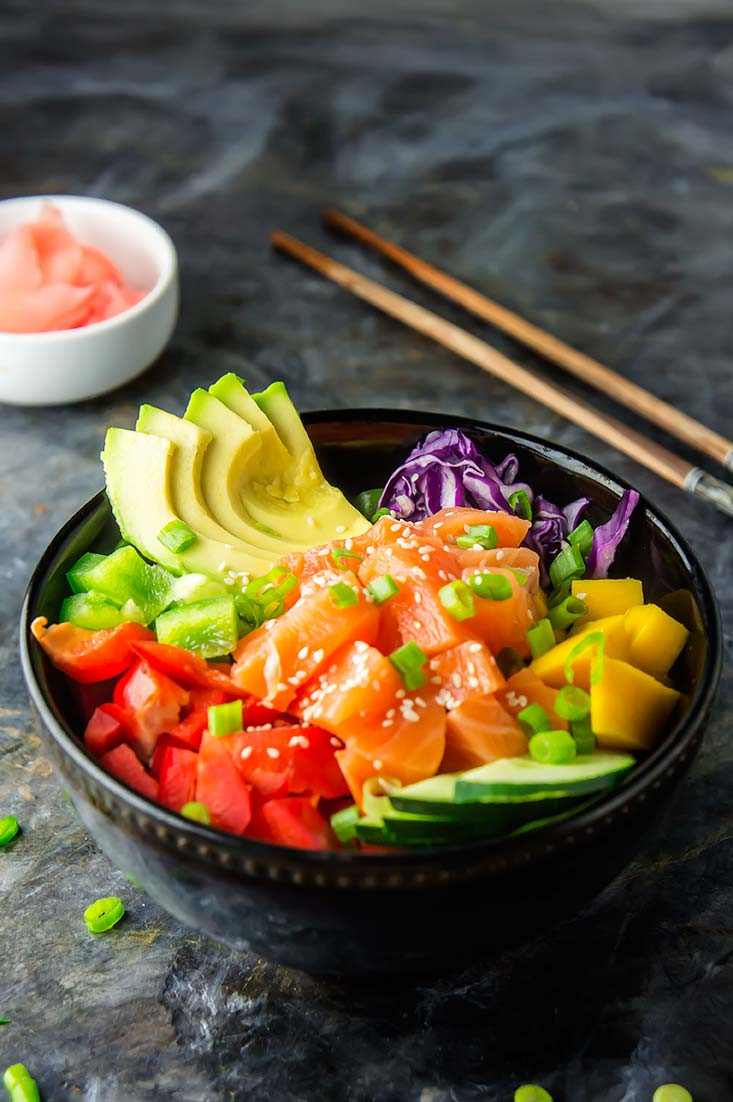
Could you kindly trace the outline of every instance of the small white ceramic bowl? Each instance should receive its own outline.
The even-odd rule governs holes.
[[[156,359],[171,337],[178,311],[178,268],[176,251],[168,234],[149,217],[127,206],[94,197],[43,195],[0,201],[0,242],[21,223],[37,218],[46,199],[58,207],[68,228],[81,242],[100,248],[121,270],[128,284],[149,291],[138,303],[113,318],[74,329],[37,333],[0,333],[0,402],[24,405],[51,405],[78,401],[107,392],[137,376]]]

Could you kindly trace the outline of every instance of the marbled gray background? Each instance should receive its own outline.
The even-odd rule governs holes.
[[[167,226],[181,253],[183,302],[179,329],[161,362],[125,390],[75,408],[0,409],[0,813],[16,813],[24,835],[0,856],[0,1017],[0,1066],[22,1058],[37,1075],[47,1102],[242,1102],[266,1097],[276,1102],[504,1102],[521,1079],[542,1080],[560,1102],[647,1102],[655,1085],[671,1078],[687,1084],[698,1102],[722,1102],[733,1097],[733,759],[730,738],[733,692],[727,675],[704,748],[666,823],[649,836],[643,856],[589,911],[558,930],[546,930],[538,913],[536,940],[484,966],[432,984],[359,985],[309,979],[203,941],[162,914],[108,865],[75,819],[39,750],[16,658],[16,619],[31,567],[57,528],[101,483],[98,452],[108,424],[130,426],[143,399],[180,411],[190,390],[234,368],[256,387],[283,376],[300,406],[392,405],[480,415],[552,437],[606,463],[658,501],[697,548],[717,587],[727,625],[731,615],[731,524],[590,437],[267,249],[270,229],[286,228],[435,308],[436,300],[357,247],[329,238],[318,225],[321,205],[338,204],[730,435],[733,396],[730,380],[733,199],[733,10],[729,1],[671,3],[409,2],[228,4],[173,0],[164,5],[106,0],[57,4],[6,0],[0,8],[0,196],[56,191],[97,194],[137,205]],[[86,902],[114,891],[124,895],[129,917],[112,937],[92,940],[80,916]],[[491,331],[492,342],[527,364],[533,359]],[[437,301],[443,314],[465,324],[462,314]]]

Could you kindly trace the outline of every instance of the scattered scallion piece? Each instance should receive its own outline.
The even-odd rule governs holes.
[[[3,1084],[10,1095],[9,1102],[40,1102],[40,1095],[36,1081],[30,1075],[25,1065],[18,1063],[7,1068],[3,1076]]]
[[[363,556],[356,552],[343,548],[335,548],[331,550],[331,555],[338,569],[343,570],[349,569],[349,566],[341,560],[352,559],[363,562]]]
[[[241,699],[221,704],[209,706],[207,716],[209,733],[217,737],[221,737],[243,730],[243,708]]]
[[[537,659],[546,653],[554,647],[556,643],[553,627],[549,619],[544,618],[527,630],[526,635],[530,650],[533,659]]]
[[[368,519],[371,519],[379,506],[379,501],[382,493],[382,489],[372,489],[363,491],[356,495],[353,502],[355,507]]]
[[[0,1017],[0,1026],[11,1024],[11,1019]]]
[[[583,520],[567,537],[568,542],[578,548],[583,556],[587,557],[591,549],[594,531],[588,520]]]
[[[158,541],[169,550],[175,553],[183,552],[194,543],[197,537],[195,532],[183,521],[176,519],[166,524],[158,533]]]
[[[528,579],[528,575],[521,568],[508,567],[504,567],[514,575],[519,585],[523,587],[527,585]]]
[[[547,617],[556,630],[568,630],[577,621],[587,615],[588,607],[584,602],[575,596],[569,595],[560,602],[552,607],[548,607]]]
[[[379,509],[373,514],[370,521],[374,524],[383,516],[388,516],[392,517],[393,515],[391,510],[383,507]]]
[[[578,547],[570,544],[561,550],[550,565],[549,570],[551,582],[555,588],[580,576],[585,572],[585,561]]]
[[[360,812],[359,807],[355,804],[353,804],[332,815],[330,820],[331,826],[338,839],[343,843],[348,843],[353,841],[356,837],[356,824],[360,817]]]
[[[375,578],[366,588],[368,593],[372,599],[374,604],[381,605],[387,602],[400,591],[400,587],[390,573]]]
[[[592,729],[590,716],[587,715],[581,719],[570,721],[570,733],[576,744],[577,754],[588,754],[593,753],[596,745],[596,740]]]
[[[553,724],[547,712],[539,703],[533,702],[521,710],[517,715],[517,720],[525,734],[530,738],[534,735],[542,732],[552,730]]]
[[[558,692],[555,700],[554,709],[557,714],[563,718],[572,721],[581,720],[589,715],[591,703],[589,694],[579,686],[571,685],[565,685]]]
[[[456,545],[463,549],[470,549],[477,547],[486,550],[494,549],[498,544],[498,537],[493,525],[485,524],[487,525],[480,525],[470,526],[465,534],[460,535],[456,539]]]
[[[526,491],[520,490],[511,494],[509,498],[509,504],[514,513],[524,519],[531,521],[533,516],[532,506]]]
[[[332,602],[336,608],[343,608],[352,606],[358,604],[359,597],[354,587],[344,582],[339,582],[329,587]]]
[[[0,847],[7,845],[19,832],[20,828],[16,818],[12,815],[8,815],[0,819]]]
[[[180,810],[181,815],[191,820],[196,821],[205,825],[211,825],[211,817],[207,805],[200,801],[191,801],[184,804]]]
[[[571,582],[568,581],[557,587],[552,591],[547,599],[548,605],[548,609],[553,608],[562,603],[567,597],[571,595]]]
[[[419,645],[411,640],[395,650],[387,657],[401,675],[406,688],[410,690],[418,688],[427,683],[428,677],[423,668],[428,657]]]
[[[98,900],[86,908],[84,915],[85,922],[89,930],[94,933],[105,932],[118,923],[125,914],[125,909],[119,897],[107,897]]]
[[[476,610],[474,597],[468,585],[459,578],[439,588],[438,595],[440,602],[450,616],[457,621],[462,621],[475,616]]]
[[[265,574],[251,580],[245,588],[243,595],[234,597],[239,615],[248,623],[257,628],[267,619],[275,619],[285,611],[284,597],[299,584],[297,577],[281,565],[277,565]]]
[[[542,764],[563,764],[572,760],[576,756],[577,750],[575,741],[569,733],[563,730],[551,730],[535,734],[529,741],[529,752],[531,757]]]
[[[542,1086],[534,1084],[524,1084],[516,1089],[514,1095],[514,1102],[553,1102],[552,1096]]]
[[[678,1084],[671,1083],[661,1085],[656,1089],[652,1098],[652,1102],[693,1102],[692,1096],[686,1088]]]
[[[504,677],[508,678],[525,667],[525,661],[515,648],[508,647],[503,649],[496,655],[496,660],[500,670]]]
[[[502,601],[508,599],[512,596],[512,585],[505,575],[488,573],[479,573],[469,576],[468,584],[479,597],[496,601]],[[524,579],[526,584],[526,575]]]
[[[592,664],[590,680],[592,686],[596,684],[602,675],[605,636],[600,630],[583,636],[571,651],[565,662],[564,672],[567,682],[572,683],[574,679],[573,663],[586,650],[593,647],[596,651],[595,660]]]

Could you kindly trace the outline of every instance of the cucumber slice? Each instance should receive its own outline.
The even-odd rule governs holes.
[[[534,794],[557,795],[579,795],[600,791],[615,786],[635,764],[635,759],[627,753],[598,751],[588,755],[579,755],[571,762],[559,765],[545,765],[525,756],[498,760],[461,774],[455,784],[455,799],[459,804],[490,800],[503,796],[530,796]]]
[[[360,840],[369,844],[380,845],[385,845],[389,844],[385,828],[383,822],[371,819],[361,818],[355,824],[355,834]]]
[[[395,836],[410,833],[397,816],[407,813],[409,818],[447,824],[446,832],[463,836],[478,836],[487,837],[509,832],[533,819],[544,818],[573,810],[583,797],[573,793],[559,792],[540,792],[511,796],[498,796],[463,803],[436,798],[432,795],[456,788],[461,775],[443,775],[404,788],[390,797],[390,802],[395,810],[385,813],[385,828]]]

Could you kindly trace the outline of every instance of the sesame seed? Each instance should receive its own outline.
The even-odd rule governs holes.
[[[416,630],[420,630],[422,626],[422,623],[418,620],[417,619],[413,621],[413,626]]]
[[[468,684],[470,688],[475,689],[479,687],[479,680],[476,676],[471,676],[468,680]]]
[[[418,550],[421,555],[428,555],[433,554],[434,548],[429,545],[424,545],[420,547],[419,546]]]
[[[406,693],[404,689],[399,689],[396,693],[395,695],[397,699],[404,699]]]
[[[387,718],[391,718],[394,716],[396,711],[395,708],[390,708],[385,714],[386,719]]]
[[[336,532],[340,534],[344,532],[346,530],[346,526],[342,524],[341,524],[336,527]]]
[[[415,704],[419,707],[424,708],[427,706],[425,700],[420,697],[415,697],[414,700]]]
[[[452,674],[451,681],[455,688],[460,688],[462,684],[462,680],[459,674],[457,672]]]
[[[273,747],[267,747],[266,750],[267,755],[272,759],[276,759],[280,757],[280,752],[277,748]]]
[[[394,725],[394,721],[391,719],[384,719],[386,720],[382,721],[381,726],[384,728],[390,727]]]
[[[444,569],[440,569],[438,572],[438,576],[443,580],[447,580],[447,574]]]
[[[434,531],[437,531],[444,526],[444,521],[441,521],[436,523],[433,527]]]
[[[435,676],[431,678],[431,683],[438,685],[442,685],[442,677],[440,676]]]
[[[371,683],[371,688],[375,693],[379,693],[381,690],[381,684],[377,679],[373,679]]]
[[[309,651],[309,647],[306,645],[301,648],[297,653],[297,657],[299,660],[303,660],[307,658]]]
[[[473,653],[479,653],[482,649],[482,644],[478,642],[473,642],[468,645],[468,650]]]
[[[253,751],[253,746],[245,746],[242,750],[240,755],[242,759],[246,760],[250,757]]]
[[[344,745],[341,740],[335,737],[330,737],[330,745],[336,748],[340,748]]]
[[[373,759],[373,767],[378,771],[382,769],[383,763],[381,759]]]
[[[422,596],[420,592],[415,592],[414,597],[415,603],[419,605],[422,601]]]
[[[223,580],[224,584],[227,585],[231,586],[235,584],[236,579],[231,577],[224,577]]]
[[[498,549],[495,557],[497,561],[501,561],[504,557],[504,553],[503,549]]]
[[[521,709],[526,707],[528,703],[527,697],[523,694],[518,697],[518,703]]]
[[[429,562],[430,556],[427,554],[421,554],[421,557],[420,555],[422,561]]]
[[[306,517],[306,522],[309,526],[314,527],[315,525],[315,521],[313,517],[314,516],[308,515]]]
[[[325,653],[323,649],[320,648],[313,652],[312,658],[315,663],[318,664],[323,661]]]
[[[399,532],[400,528],[400,524],[399,523],[395,523],[390,525],[390,531],[395,532]]]
[[[219,573],[223,573],[226,571],[227,567],[226,561],[222,560],[219,564],[217,568],[217,569]]]
[[[348,537],[344,542],[344,545],[346,550],[351,550],[353,546],[353,542],[352,538]]]
[[[585,592],[579,592],[574,595],[580,600],[584,600],[587,596],[587,593]]]

